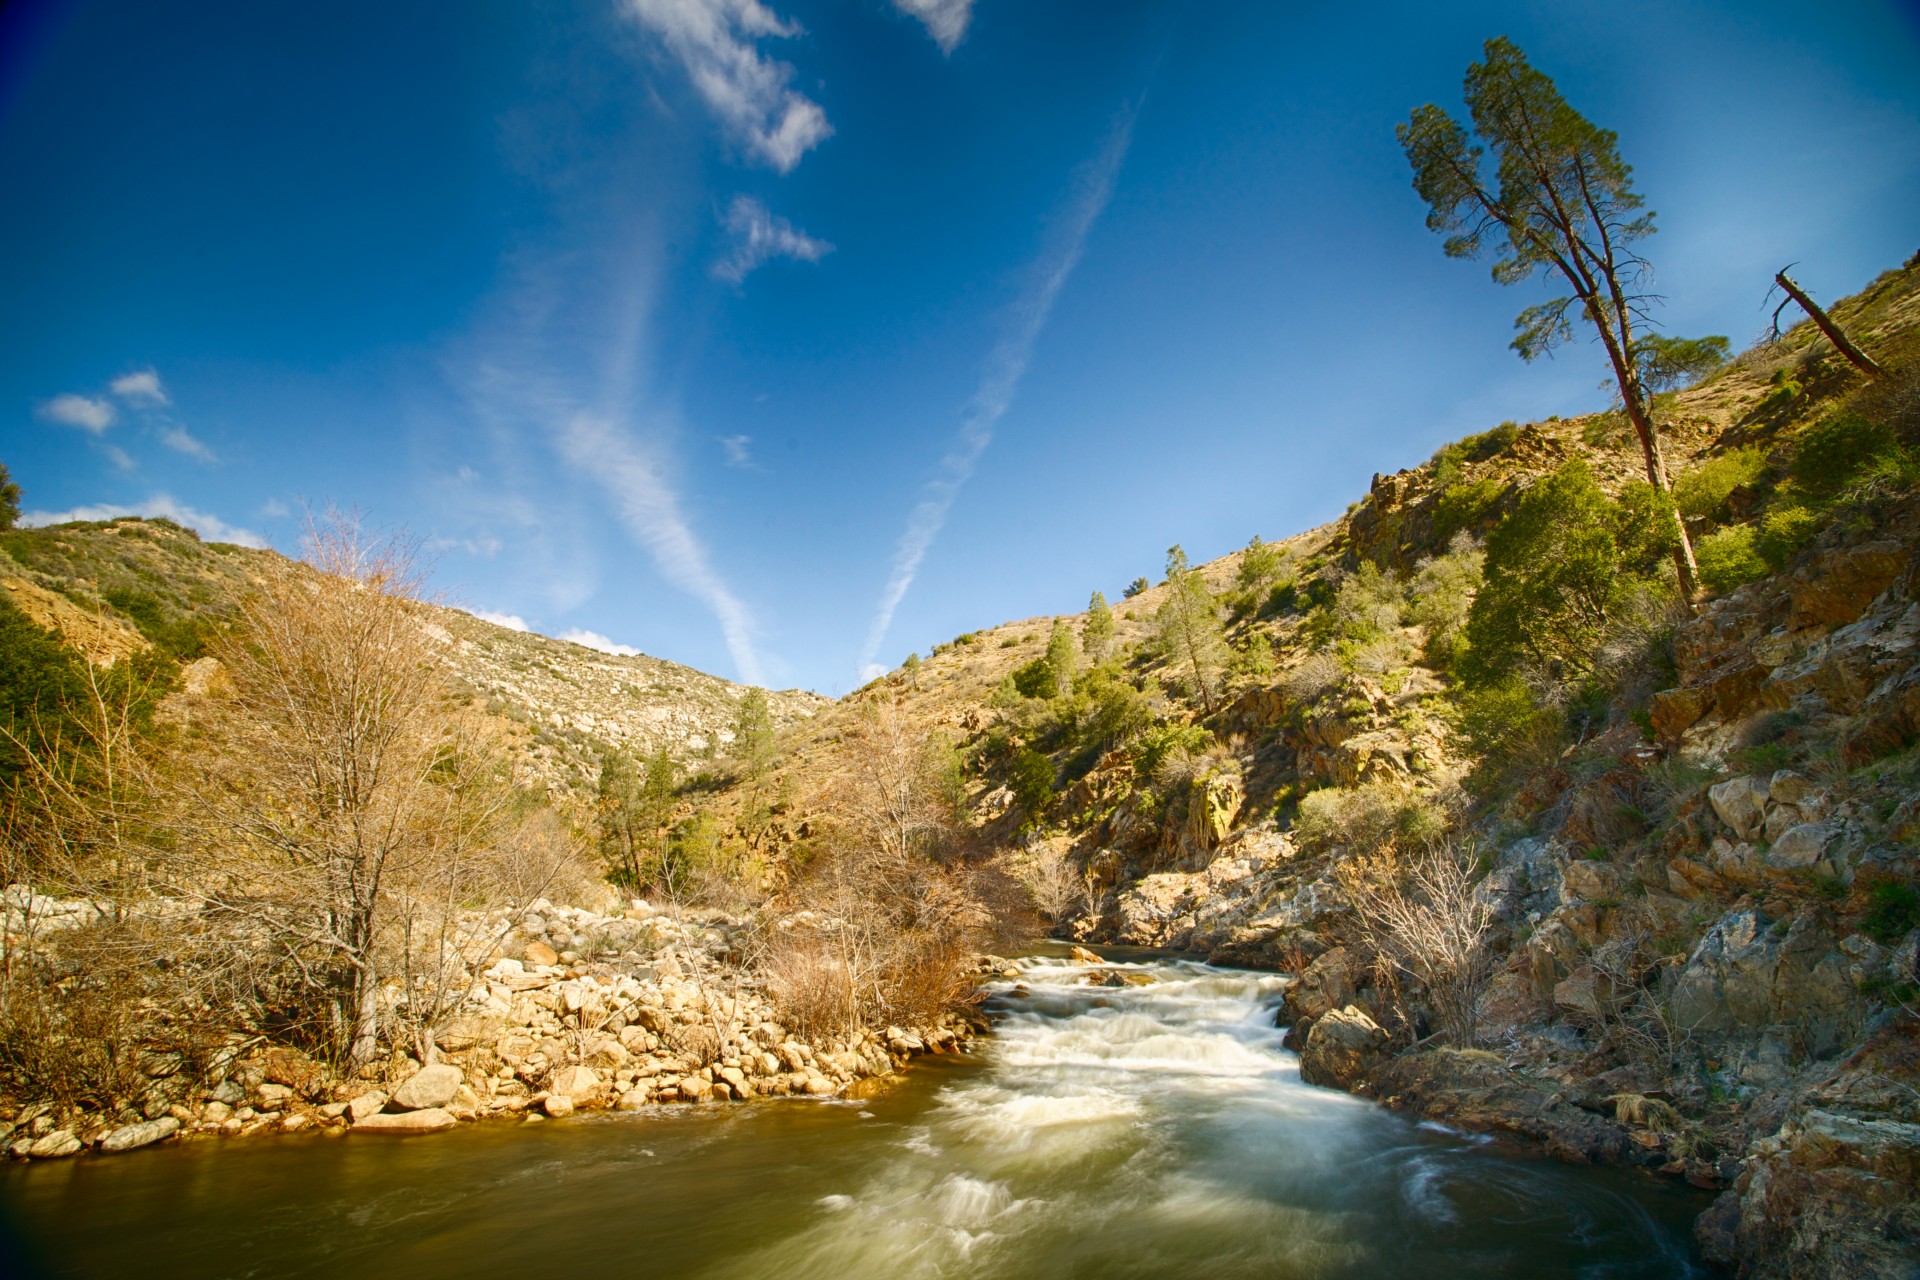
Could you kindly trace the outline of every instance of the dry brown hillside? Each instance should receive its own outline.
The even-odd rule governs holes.
[[[558,797],[591,795],[603,752],[613,747],[648,753],[664,748],[688,766],[725,749],[744,687],[683,665],[643,655],[616,656],[541,635],[499,627],[456,608],[430,605],[423,608],[423,623],[440,647],[455,688],[495,718],[527,768]],[[198,659],[208,631],[221,626],[235,603],[268,574],[303,571],[301,566],[273,552],[208,542],[168,520],[121,519],[0,532],[0,585],[30,619],[54,629],[89,658],[100,663],[155,646],[190,663]],[[788,725],[811,717],[827,700],[795,689],[768,695],[775,724]]]

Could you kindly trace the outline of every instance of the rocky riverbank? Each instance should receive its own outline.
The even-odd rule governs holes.
[[[785,1026],[735,952],[746,922],[721,915],[662,912],[641,903],[613,915],[540,901],[512,919],[475,919],[468,926],[498,938],[455,1013],[432,1027],[429,1050],[392,1056],[345,1080],[299,1050],[246,1039],[230,1039],[198,1066],[176,1052],[144,1055],[138,1094],[90,1107],[10,1100],[0,1103],[0,1147],[13,1158],[41,1160],[123,1152],[160,1142],[322,1129],[368,1134],[423,1134],[486,1120],[538,1121],[590,1110],[636,1111],[654,1106],[789,1097],[861,1096],[884,1085],[918,1055],[961,1052],[985,1024],[970,1008],[950,1014],[933,1026],[879,1028],[839,1037],[806,1037]],[[983,956],[981,973],[1008,974],[1009,962]],[[49,911],[50,918],[82,917],[88,909]]]

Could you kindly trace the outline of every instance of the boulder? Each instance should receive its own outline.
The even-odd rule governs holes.
[[[606,1087],[599,1074],[587,1066],[568,1066],[557,1069],[553,1074],[548,1086],[550,1094],[565,1096],[577,1105],[588,1103],[597,1099]]]
[[[1673,986],[1672,1011],[1676,1022],[1686,1030],[1709,1035],[1745,1035],[1773,1025],[1794,1024],[1808,1051],[1816,1055],[1833,1050],[1858,1014],[1859,995],[1847,973],[1849,961],[1811,911],[1777,923],[1751,908],[1730,912],[1707,931],[1680,972]]]
[[[103,1152],[116,1153],[128,1151],[163,1140],[178,1131],[180,1127],[180,1121],[169,1115],[159,1119],[123,1126],[112,1131],[102,1142],[100,1148]]]
[[[1590,964],[1582,964],[1573,970],[1568,977],[1554,986],[1553,997],[1555,1005],[1564,1010],[1596,1020],[1610,1012],[1614,1005],[1615,996],[1612,978]]]
[[[1350,1091],[1364,1080],[1373,1067],[1383,1060],[1388,1036],[1363,1009],[1351,1004],[1326,1014],[1314,1022],[1301,1051],[1301,1078],[1308,1083]]]
[[[1920,1181],[1920,1125],[1912,1121],[1911,1099],[1920,1080],[1920,1029],[1911,1020],[1881,1028],[1827,1076],[1800,1094],[1778,1131],[1754,1144],[1735,1183],[1696,1224],[1705,1255],[1754,1280],[1824,1280],[1828,1277],[1908,1278],[1920,1273],[1920,1201],[1913,1189]]]
[[[1085,948],[1076,945],[1070,948],[1069,958],[1077,963],[1092,964],[1105,964],[1104,959],[1095,953]]]
[[[1701,719],[1713,704],[1713,691],[1706,687],[1695,686],[1664,691],[1653,695],[1650,708],[1650,721],[1657,735],[1664,740],[1673,740]]]
[[[536,940],[528,943],[524,951],[524,959],[526,964],[540,966],[553,966],[559,964],[559,955],[551,946],[544,942]]]
[[[347,1105],[347,1115],[350,1121],[356,1123],[381,1111],[388,1101],[388,1095],[381,1091],[376,1090],[352,1099]],[[209,1118],[211,1118],[211,1108],[209,1108]]]
[[[465,1081],[460,1068],[447,1064],[433,1064],[421,1068],[396,1089],[389,1103],[393,1108],[404,1111],[444,1108],[452,1101]]]
[[[1358,980],[1354,958],[1346,947],[1334,947],[1315,958],[1286,996],[1288,1014],[1296,1019],[1316,1018],[1351,1002],[1357,992]]]
[[[355,1121],[352,1131],[401,1136],[438,1132],[454,1127],[458,1122],[452,1114],[442,1108],[426,1108],[407,1112],[372,1114]]]
[[[1767,850],[1766,861],[1770,867],[1783,870],[1799,870],[1812,867],[1822,858],[1833,832],[1829,824],[1823,823],[1803,823],[1787,828]]]
[[[1768,798],[1771,803],[1779,804],[1800,805],[1813,791],[1813,786],[1804,776],[1796,772],[1782,769],[1773,774],[1768,784]]]
[[[27,1150],[27,1154],[33,1159],[50,1159],[67,1157],[79,1152],[83,1145],[74,1133],[67,1129],[55,1129],[33,1141]]]
[[[550,1118],[562,1118],[575,1112],[574,1100],[567,1094],[551,1094],[540,1103],[541,1109]]]
[[[1768,794],[1768,783],[1756,778],[1743,776],[1717,784],[1708,790],[1709,803],[1717,817],[1744,840],[1751,840],[1761,831],[1765,816],[1765,804]]]

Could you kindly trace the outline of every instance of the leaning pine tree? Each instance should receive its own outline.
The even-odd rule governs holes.
[[[1725,358],[1725,339],[1679,340],[1638,333],[1655,298],[1644,289],[1649,263],[1629,247],[1655,231],[1652,213],[1631,186],[1631,169],[1619,156],[1616,135],[1591,123],[1565,101],[1550,78],[1531,67],[1522,51],[1505,37],[1487,41],[1484,62],[1470,66],[1464,83],[1473,134],[1435,104],[1420,107],[1396,133],[1414,170],[1414,186],[1430,207],[1428,228],[1445,234],[1448,256],[1475,257],[1491,242],[1498,255],[1492,274],[1500,284],[1514,284],[1543,272],[1562,279],[1573,293],[1523,310],[1516,321],[1515,351],[1530,361],[1570,338],[1575,311],[1588,319],[1607,354],[1623,408],[1641,444],[1648,480],[1663,496],[1671,490],[1650,400],[1655,392],[1712,368]],[[1676,512],[1674,557],[1683,593],[1691,599],[1697,572],[1690,543]],[[1496,163],[1491,184],[1483,173],[1482,157],[1490,149]]]

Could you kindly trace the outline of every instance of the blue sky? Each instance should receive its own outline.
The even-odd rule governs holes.
[[[1755,337],[1771,272],[1788,262],[1820,297],[1843,295],[1920,248],[1920,22],[1912,3],[1710,3],[1322,5],[1103,0],[675,0],[175,5],[23,2],[0,15],[0,453],[40,515],[169,512],[216,536],[296,548],[301,504],[336,503],[426,539],[448,597],[551,634],[588,634],[737,678],[833,693],[965,629],[1083,605],[1159,568],[1173,541],[1200,559],[1331,519],[1369,482],[1491,423],[1599,407],[1602,364],[1585,344],[1527,366],[1506,349],[1513,314],[1543,294],[1491,284],[1485,265],[1446,260],[1423,221],[1392,127],[1425,101],[1458,110],[1461,74],[1489,35],[1510,34],[1586,114],[1615,131],[1663,230],[1650,244],[1671,332]]]

